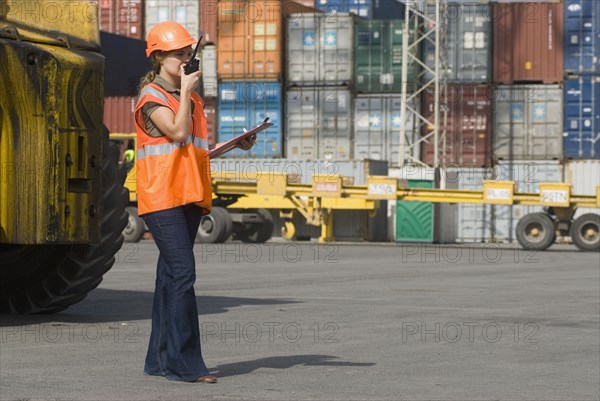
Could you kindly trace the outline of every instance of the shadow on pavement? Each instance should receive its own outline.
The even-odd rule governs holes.
[[[223,364],[209,370],[219,378],[247,374],[261,368],[280,369],[287,369],[298,365],[309,366],[330,366],[351,367],[372,366],[376,364],[374,363],[339,361],[338,357],[326,355],[307,355],[297,355],[270,357],[247,361]]]
[[[96,289],[84,300],[61,313],[45,315],[0,315],[0,326],[15,326],[49,322],[58,322],[95,323],[121,321],[130,321],[150,319],[153,297],[153,292],[101,289]],[[224,313],[233,308],[242,306],[279,305],[301,302],[289,299],[267,298],[249,298],[218,296],[196,296],[199,315],[204,315]]]

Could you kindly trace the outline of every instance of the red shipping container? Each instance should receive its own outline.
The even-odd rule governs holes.
[[[99,9],[100,29],[112,33],[133,38],[141,39],[145,39],[143,31],[143,7],[142,0],[99,0]]]
[[[553,4],[545,3],[530,3],[494,4],[493,13],[493,79],[495,83],[510,84],[522,82],[555,83],[562,83],[564,71],[563,60],[564,6],[562,2]]]
[[[137,101],[137,97],[106,97],[104,107],[104,125],[106,125],[110,132],[114,134],[127,134],[136,133],[134,121],[134,112]]]
[[[444,166],[459,166],[486,167],[492,164],[492,111],[493,87],[488,85],[447,85],[447,118],[445,142],[440,138],[439,148],[444,150],[440,152],[439,162]],[[433,91],[427,91],[423,97],[422,110],[427,119],[433,120],[434,106],[435,97]],[[421,153],[422,161],[430,165],[434,164],[434,150],[433,135],[428,140],[423,142]],[[422,130],[423,137],[433,132],[433,126],[424,126]]]
[[[217,98],[204,98],[204,110],[207,122],[208,139],[209,145],[213,145],[217,143],[217,109]]]
[[[203,32],[203,43],[211,43],[216,44],[217,42],[218,8],[218,0],[203,0],[200,4],[200,31]]]

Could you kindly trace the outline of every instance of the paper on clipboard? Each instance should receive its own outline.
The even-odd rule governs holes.
[[[234,138],[224,143],[219,147],[209,151],[208,155],[210,159],[218,157],[238,147],[239,142],[256,134],[264,130],[273,125],[273,123],[268,122],[269,118],[268,116],[261,124],[254,128],[241,134]]]

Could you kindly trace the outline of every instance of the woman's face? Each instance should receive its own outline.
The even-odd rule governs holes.
[[[165,70],[164,71],[173,76],[180,76],[180,66],[188,62],[192,55],[192,46],[187,47],[167,52],[165,52],[165,57],[163,60],[161,67],[161,71]]]

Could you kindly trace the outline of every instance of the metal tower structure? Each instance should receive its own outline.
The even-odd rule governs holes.
[[[445,133],[447,109],[445,102],[446,96],[446,77],[448,68],[447,51],[447,26],[448,0],[403,0],[406,5],[404,29],[403,33],[402,74],[402,99],[400,115],[400,134],[399,165],[425,165],[420,159],[420,148],[425,140],[434,144],[434,167],[439,167],[440,161],[440,155],[445,146]],[[432,91],[435,97],[433,114],[421,109],[420,97]],[[433,65],[429,65],[422,59],[419,49],[421,45],[430,49],[434,49],[435,55]],[[408,82],[409,72],[411,68],[415,70],[413,82]],[[421,134],[423,125],[433,129],[426,135]],[[411,127],[407,125],[412,121]]]

